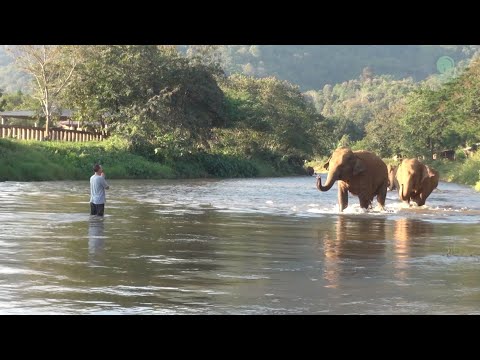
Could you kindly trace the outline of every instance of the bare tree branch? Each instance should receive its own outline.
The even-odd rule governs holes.
[[[16,66],[34,77],[35,89],[34,98],[38,99],[41,104],[46,120],[45,130],[48,133],[52,115],[52,109],[56,107],[59,95],[69,84],[78,63],[76,55],[75,47],[71,46],[43,45],[21,45],[8,49],[14,55]]]

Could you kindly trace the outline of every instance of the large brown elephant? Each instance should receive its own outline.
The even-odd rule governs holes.
[[[398,189],[398,182],[396,179],[396,173],[398,169],[398,166],[394,165],[387,165],[388,179],[388,190],[391,191],[397,189]]]
[[[410,201],[414,201],[419,207],[425,204],[426,200],[433,190],[438,186],[439,174],[436,170],[425,165],[417,159],[404,159],[397,170],[396,178],[398,182],[398,186],[399,198],[404,202],[410,203]]]
[[[326,183],[322,187],[320,176],[317,176],[316,187],[321,191],[328,191],[338,179],[338,198],[339,210],[342,211],[348,206],[348,192],[359,197],[361,207],[367,209],[370,207],[375,195],[379,204],[383,210],[385,203],[388,180],[387,168],[385,164],[376,154],[366,151],[353,151],[348,148],[343,147],[335,150],[330,159],[324,166],[328,171]]]

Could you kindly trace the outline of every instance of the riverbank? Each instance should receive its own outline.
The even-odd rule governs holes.
[[[66,142],[46,142],[0,139],[0,181],[40,181],[63,180],[83,180],[92,173],[92,166],[96,163],[102,164],[109,179],[170,179],[174,178],[255,177],[301,175],[306,172],[302,167],[289,166],[278,162],[270,164],[266,161],[261,159],[248,159],[230,155],[201,152],[179,156],[174,161],[165,159],[160,152],[151,151],[148,156],[136,153],[130,148],[127,142],[118,138],[111,138],[105,141],[97,142],[74,143]]]
[[[103,165],[110,179],[161,179],[184,178],[205,178],[268,177],[305,175],[305,169],[298,166],[291,166],[287,163],[269,162],[262,159],[247,159],[236,156],[206,153],[188,154],[175,161],[161,161],[162,155],[145,156],[133,153],[126,142],[117,138],[113,138],[100,142],[75,143],[63,142],[46,142],[0,139],[0,181],[40,181],[63,180],[82,180],[92,172],[92,165],[99,162]],[[480,191],[479,173],[480,169],[480,153],[470,158],[460,158],[455,161],[441,160],[424,162],[438,170],[442,181],[474,186],[476,190]],[[304,165],[313,167],[316,173],[326,172],[322,165],[329,159],[325,158],[309,162]],[[383,159],[387,163],[393,163],[392,159]]]

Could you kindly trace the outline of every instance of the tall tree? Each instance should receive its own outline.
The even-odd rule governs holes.
[[[403,133],[400,124],[400,119],[405,112],[405,101],[399,101],[392,104],[389,108],[380,110],[371,121],[366,126],[366,135],[361,144],[367,149],[376,152],[376,154],[382,157],[390,157],[401,153],[403,137]],[[409,137],[405,140],[409,142]]]
[[[61,93],[69,83],[76,67],[78,63],[75,48],[77,47],[71,46],[43,45],[21,45],[8,49],[15,58],[15,62],[18,67],[25,72],[33,76],[34,86],[34,91],[33,96],[41,103],[43,112],[46,118],[45,129],[47,137],[55,106],[58,106],[57,101]]]
[[[423,155],[431,157],[436,151],[454,147],[458,144],[457,136],[453,128],[453,123],[452,118],[445,105],[448,95],[447,89],[443,88],[435,91],[422,87],[410,94],[407,99],[407,105],[406,110],[400,120],[401,125],[404,138],[402,146],[405,154],[413,156]]]
[[[287,154],[297,154],[304,157],[312,153],[317,146],[318,142],[315,131],[310,131],[317,125],[324,126],[324,118],[316,112],[315,107],[303,96],[298,87],[286,81],[282,81],[273,77],[263,78],[257,78],[236,74],[229,77],[223,84],[223,90],[227,99],[227,111],[230,117],[232,127],[241,128],[247,128],[264,133],[270,140],[269,149]]]
[[[151,141],[166,134],[175,133],[187,139],[204,143],[210,137],[210,129],[215,126],[221,126],[225,124],[223,93],[217,84],[213,69],[195,59],[186,58],[171,47],[148,45],[108,45],[82,47],[82,62],[75,73],[73,83],[66,93],[66,101],[78,110],[76,114],[84,119],[94,119],[102,121],[109,125],[111,131],[132,137],[140,136]]]
[[[449,99],[447,102],[447,109],[455,120],[455,126],[456,130],[460,135],[462,139],[462,145],[466,145],[478,142],[480,139],[480,58],[476,56],[462,74],[457,78],[444,85],[449,93]]]

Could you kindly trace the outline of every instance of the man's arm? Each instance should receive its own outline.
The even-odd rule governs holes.
[[[107,183],[105,179],[105,174],[102,169],[101,177],[102,176],[104,184],[104,188],[107,189],[109,189],[109,185]]]
[[[102,173],[101,175],[103,179],[103,187],[108,190],[109,188],[110,190],[110,186],[108,186],[107,181],[106,179],[105,181],[105,173],[102,168]]]

